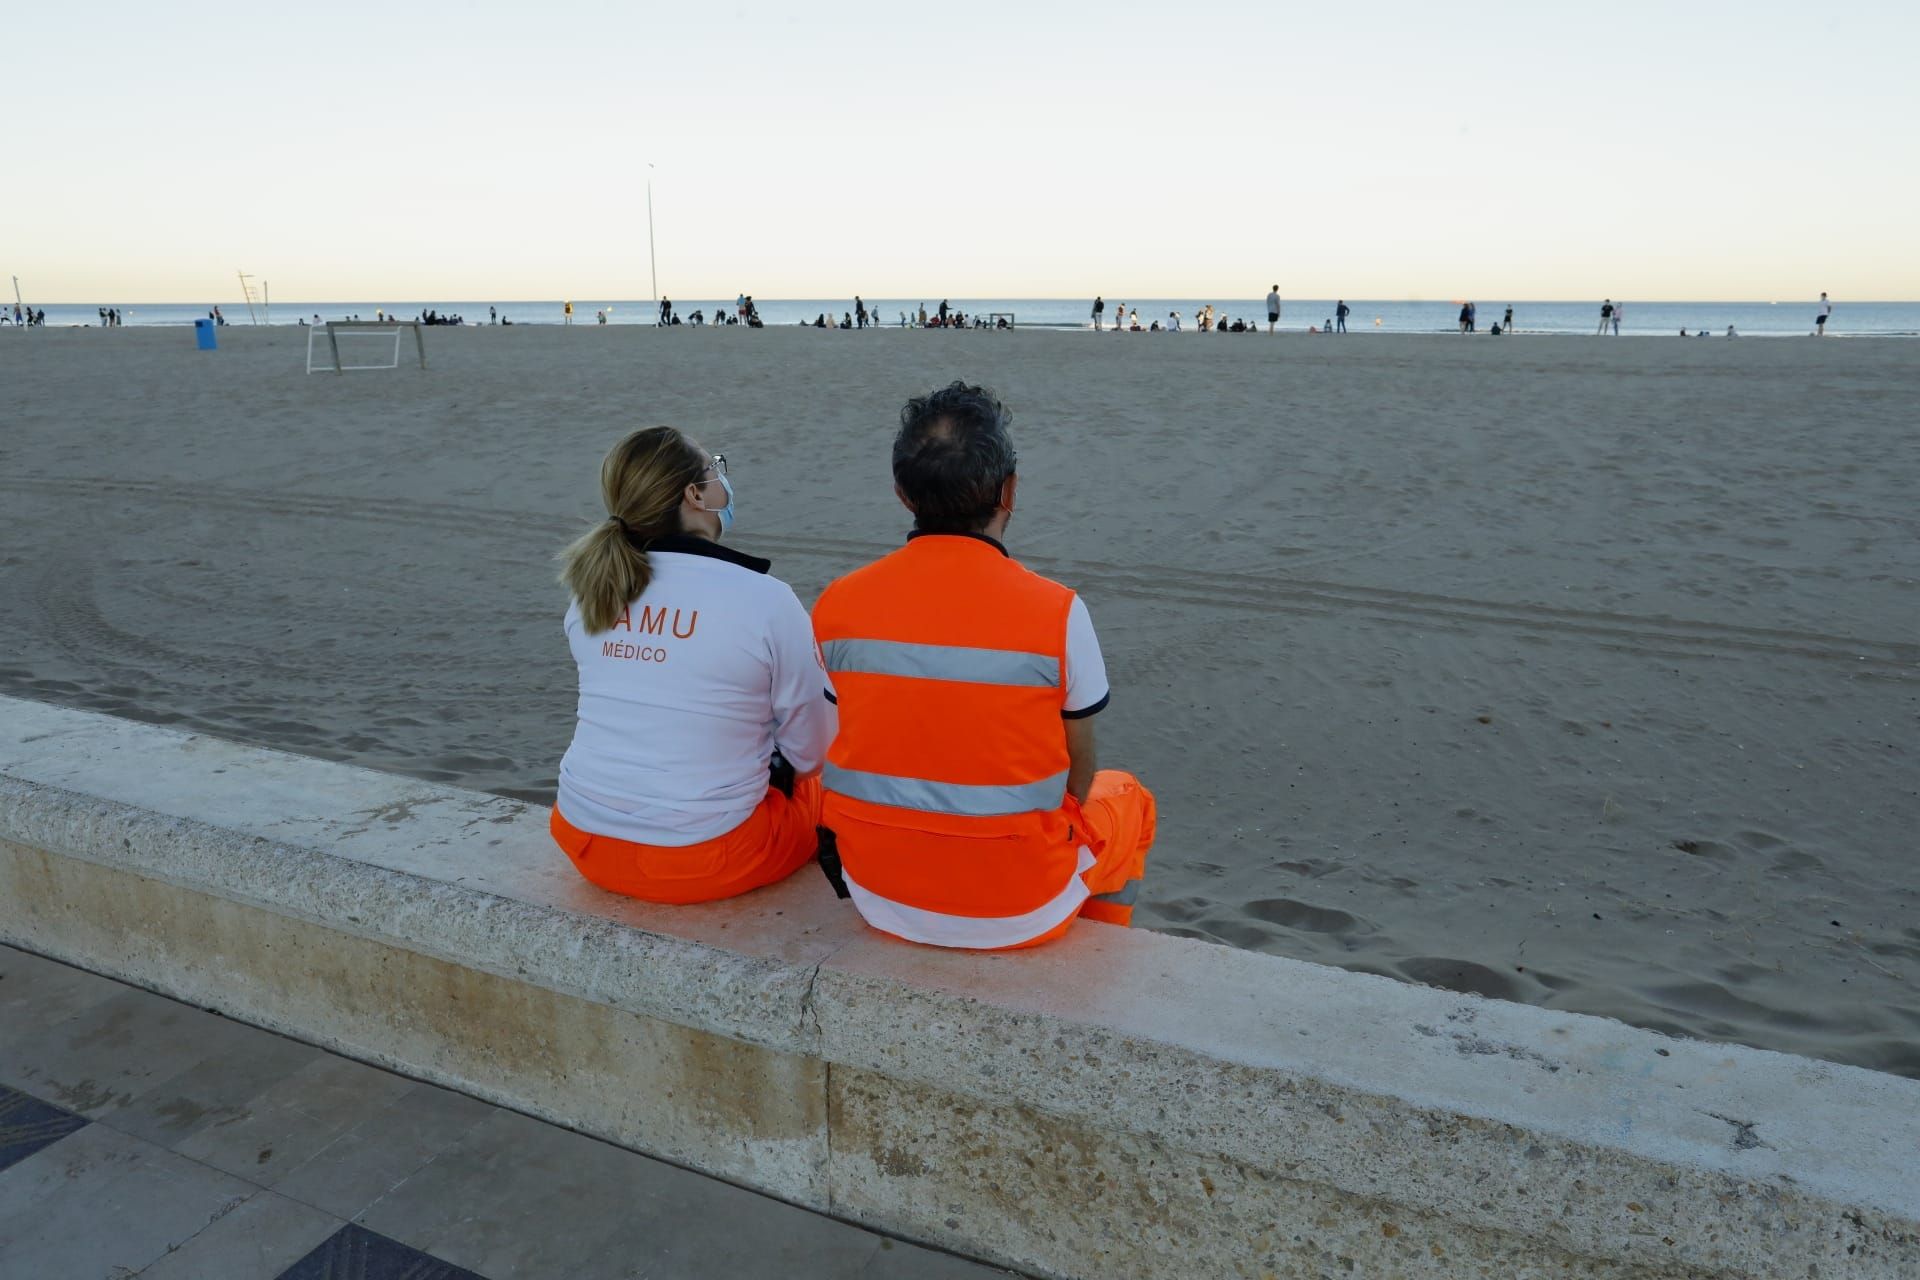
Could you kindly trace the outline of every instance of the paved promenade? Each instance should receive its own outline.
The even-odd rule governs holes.
[[[0,1276],[54,1280],[455,1280],[467,1277],[662,1280],[679,1277],[847,1277],[862,1280],[985,1280],[1008,1273],[894,1240],[451,1092],[364,1065],[126,985],[10,948],[0,947]]]

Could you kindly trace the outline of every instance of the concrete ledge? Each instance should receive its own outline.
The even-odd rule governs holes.
[[[1605,1020],[1468,997],[1158,935],[1093,926],[1037,953],[974,957],[912,948],[874,936],[810,874],[735,902],[664,910],[613,898],[583,884],[547,839],[542,808],[22,700],[0,699],[0,938],[872,1225],[1047,1276],[1920,1276],[1920,1083],[1795,1057],[1668,1038]]]

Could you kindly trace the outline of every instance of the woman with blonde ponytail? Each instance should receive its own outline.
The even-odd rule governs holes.
[[[814,856],[820,803],[818,774],[837,724],[807,613],[786,583],[768,575],[769,563],[720,545],[733,520],[733,491],[723,455],[710,455],[675,428],[660,426],[635,432],[616,445],[601,464],[600,485],[607,516],[564,551],[562,579],[573,596],[564,626],[580,677],[576,732],[562,763],[551,830],[583,876],[604,889],[654,902],[687,903],[730,897],[782,879]]]

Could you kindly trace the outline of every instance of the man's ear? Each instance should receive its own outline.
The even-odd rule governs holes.
[[[897,483],[893,486],[893,490],[897,498],[906,509],[911,513],[917,514],[914,504],[908,499],[900,485]]]
[[[1014,511],[1018,480],[1017,474],[1008,476],[1001,488],[999,506],[1011,515]]]

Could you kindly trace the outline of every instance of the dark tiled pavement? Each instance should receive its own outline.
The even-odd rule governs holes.
[[[1008,1273],[883,1237],[463,1096],[383,1071],[11,948],[0,947],[0,1276],[77,1280],[542,1280],[671,1280],[678,1277],[984,1280]]]

